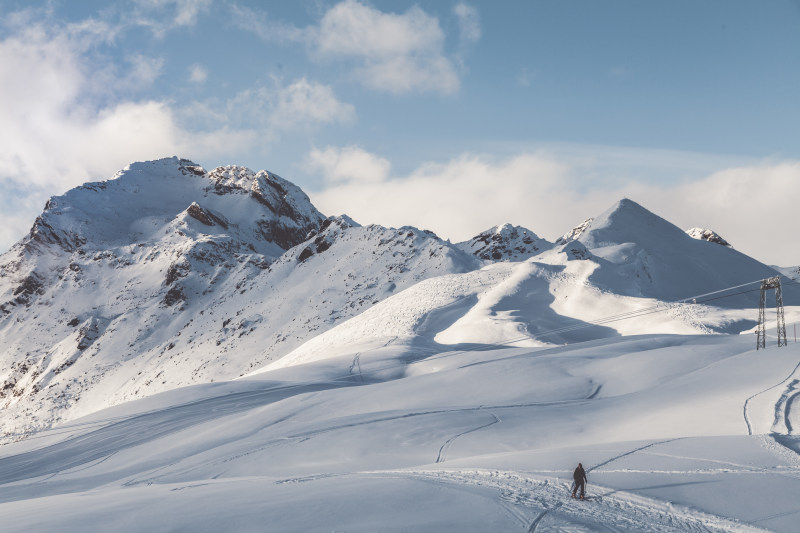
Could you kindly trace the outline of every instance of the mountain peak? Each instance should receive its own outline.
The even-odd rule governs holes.
[[[487,261],[518,261],[526,259],[538,253],[543,249],[551,247],[551,243],[541,238],[532,231],[526,228],[505,223],[488,229],[467,241],[457,244],[461,250]]]
[[[686,239],[687,235],[678,227],[648,210],[636,202],[627,198],[623,198],[590,222],[590,226],[577,238],[590,249],[631,242],[646,242],[655,239],[664,244],[678,240]]]

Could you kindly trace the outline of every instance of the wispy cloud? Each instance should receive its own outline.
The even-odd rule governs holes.
[[[206,68],[199,64],[195,64],[189,67],[189,81],[193,83],[200,84],[205,83],[208,77],[208,72]]]
[[[265,41],[281,43],[285,42],[295,44],[306,44],[309,40],[308,29],[299,28],[290,24],[271,18],[266,11],[252,8],[234,2],[228,5],[233,24],[237,27],[256,35]]]
[[[138,8],[135,14],[137,24],[150,28],[157,37],[162,37],[171,29],[182,27],[190,27],[195,25],[200,14],[209,10],[213,0],[134,0]]]
[[[536,76],[536,72],[532,71],[525,67],[523,67],[517,72],[516,80],[519,85],[523,87],[529,87],[532,83]]]
[[[478,41],[481,36],[481,30],[478,13],[475,7],[463,3],[459,3],[454,7],[453,12],[457,17],[459,25],[461,41],[467,43],[473,43]]]
[[[341,102],[336,97],[331,87],[320,83],[310,82],[304,77],[279,90],[277,100],[272,116],[272,121],[280,127],[288,129],[308,124],[326,124],[351,121],[355,118],[355,109],[353,105]]]

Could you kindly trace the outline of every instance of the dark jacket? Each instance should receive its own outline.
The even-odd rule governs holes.
[[[586,481],[588,482],[585,471],[581,466],[578,466],[575,470],[573,476],[573,478],[576,483],[580,483]]]

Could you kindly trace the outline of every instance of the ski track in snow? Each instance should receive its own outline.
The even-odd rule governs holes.
[[[568,484],[561,480],[530,475],[512,471],[480,470],[444,470],[395,471],[391,472],[437,483],[473,486],[497,490],[499,499],[521,510],[523,516],[536,515],[528,519],[522,530],[531,533],[539,531],[587,532],[592,531],[625,532],[691,532],[702,533],[760,531],[765,530],[706,513],[635,495],[593,485],[594,491],[600,494],[583,501],[570,499]],[[383,475],[382,471],[372,475]]]
[[[752,425],[748,416],[747,411],[749,402],[759,396],[779,387],[791,379],[797,374],[800,369],[800,363],[798,363],[788,375],[779,382],[747,398],[744,403],[743,408],[743,415],[748,431],[748,435],[752,435]],[[780,419],[782,418],[788,422],[786,418],[788,411],[786,411],[786,398],[787,394],[785,391],[775,406],[775,424],[778,424]],[[790,387],[799,380],[795,379],[790,386]]]
[[[603,462],[593,466],[587,469],[586,472],[588,473],[599,468],[604,466],[610,463],[639,452],[657,445],[663,444],[676,441],[682,438],[672,438],[651,443],[634,449],[611,458]]]
[[[798,390],[798,384],[800,384],[800,380],[794,378],[786,387],[775,407],[775,424],[776,426],[782,421],[786,429],[787,434],[791,435],[793,431],[793,428],[791,420],[791,411],[793,402],[800,393]]]
[[[447,452],[454,441],[458,438],[462,436],[479,430],[493,425],[501,421],[499,417],[493,413],[489,412],[489,413],[493,418],[493,420],[487,423],[457,434],[450,438],[440,447],[436,462],[437,463],[442,463],[446,461]]]

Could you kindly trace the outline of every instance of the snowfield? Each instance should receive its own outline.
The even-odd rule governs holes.
[[[800,509],[795,499],[800,487],[800,441],[791,432],[800,425],[797,409],[800,345],[756,351],[751,336],[646,335],[614,338],[552,348],[508,348],[440,352],[404,350],[400,356],[383,350],[354,370],[348,356],[268,371],[246,379],[180,389],[97,413],[0,449],[0,506],[6,531],[88,530],[302,531],[795,531]],[[588,470],[588,502],[574,501],[568,495],[572,469],[580,460]]]
[[[800,318],[798,267],[769,267],[741,253],[711,229],[682,230],[626,198],[550,243],[527,229],[504,223],[456,245],[420,228],[362,226],[345,215],[324,217],[299,188],[272,173],[231,166],[208,171],[187,160],[171,158],[131,165],[108,181],[86,184],[50,201],[28,236],[0,257],[0,510],[3,531],[183,531],[370,532],[374,531],[679,532],[799,531],[800,525],[800,348],[793,335]],[[774,295],[768,297],[766,350],[755,350],[760,280],[781,275],[789,346],[777,347]],[[587,501],[570,498],[571,474],[581,461],[589,477]]]

